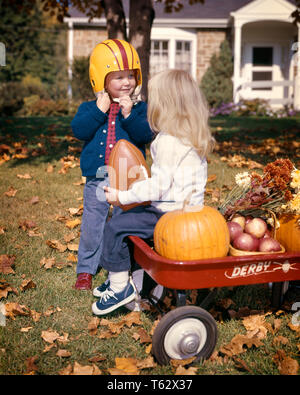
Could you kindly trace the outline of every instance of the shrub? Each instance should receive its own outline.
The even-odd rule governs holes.
[[[89,57],[78,57],[74,59],[72,69],[72,95],[75,100],[79,100],[84,101],[89,100],[95,98],[93,92],[90,82],[89,77]]]
[[[222,103],[219,107],[210,109],[210,115],[213,117],[219,115],[249,116],[265,116],[277,118],[298,116],[300,114],[290,106],[285,106],[281,108],[277,109],[271,108],[267,100],[260,99],[242,99],[239,103],[235,104],[233,102],[227,103]]]
[[[0,114],[10,116],[15,114],[23,108],[26,98],[31,98],[29,101],[33,101],[32,97],[34,96],[37,98],[46,99],[50,99],[46,89],[39,78],[28,75],[19,82],[17,81],[11,81],[4,83],[0,85]]]
[[[208,68],[203,77],[201,83],[201,88],[208,102],[211,107],[215,108],[219,107],[223,103],[228,103],[232,102],[233,98],[233,86],[232,82],[233,66],[231,50],[227,39],[221,43],[219,55],[214,54],[211,59],[209,68]]]

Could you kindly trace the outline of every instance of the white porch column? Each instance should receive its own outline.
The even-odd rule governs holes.
[[[239,22],[238,25],[236,21],[235,20],[234,33],[234,63],[233,84],[233,95],[234,103],[237,103],[239,100],[239,91],[240,79],[241,57],[241,33],[242,27]]]
[[[293,64],[297,66],[297,73],[294,80],[294,101],[293,105],[295,110],[300,111],[300,24],[298,24],[298,34],[297,51],[295,55],[294,56],[295,64]]]
[[[68,95],[69,99],[72,99],[72,87],[71,83],[72,79],[72,74],[73,54],[73,23],[74,22],[70,21],[68,23],[68,77],[69,81],[68,88]]]

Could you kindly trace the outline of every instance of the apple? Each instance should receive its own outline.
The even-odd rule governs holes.
[[[227,224],[230,236],[230,242],[232,243],[234,239],[242,233],[243,233],[243,230],[240,224],[236,222],[232,221],[228,221]]]
[[[273,238],[271,237],[265,237],[267,238],[262,238],[259,243],[259,251],[262,252],[274,252],[279,251],[281,250],[281,246],[279,242]]]
[[[240,224],[240,225],[244,231],[246,221],[245,217],[241,215],[237,214],[235,214],[233,218],[231,220],[232,222],[236,222],[236,223]]]
[[[266,233],[267,229],[267,224],[263,219],[256,217],[258,218],[254,218],[248,222],[245,226],[245,232],[257,238],[261,238]]]
[[[250,234],[243,232],[243,233],[239,235],[234,239],[233,243],[233,247],[240,250],[247,251],[257,251],[259,243],[259,242],[258,238]]]

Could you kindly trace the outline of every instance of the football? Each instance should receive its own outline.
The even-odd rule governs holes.
[[[116,143],[111,152],[109,157],[108,170],[109,181],[111,187],[122,191],[127,190],[131,187],[133,183],[144,180],[150,177],[150,170],[140,150],[134,145],[125,139],[121,139]],[[143,203],[137,203],[121,206],[120,207],[125,211],[137,206],[151,203],[149,202],[145,202]]]

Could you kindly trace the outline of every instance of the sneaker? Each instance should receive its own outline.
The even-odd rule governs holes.
[[[99,286],[95,288],[94,287],[93,294],[96,297],[101,297],[103,293],[104,292],[106,291],[110,284],[110,282],[107,278],[107,280]]]
[[[103,315],[109,313],[126,304],[132,301],[136,297],[136,293],[134,288],[129,281],[125,288],[119,293],[115,293],[112,289],[108,287],[102,294],[100,298],[97,302],[94,302],[92,306],[92,310],[95,315]]]

